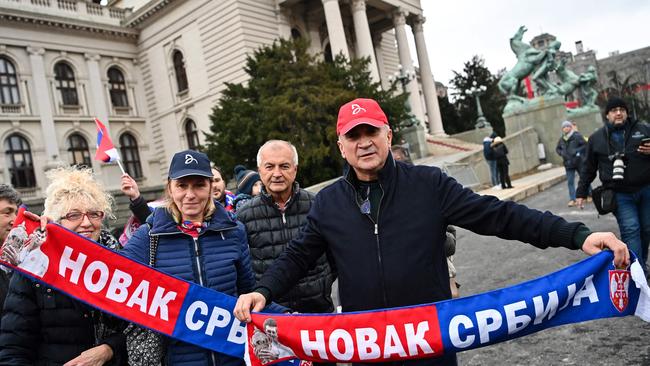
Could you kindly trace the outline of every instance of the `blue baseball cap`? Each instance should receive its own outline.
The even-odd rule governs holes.
[[[177,179],[188,176],[201,176],[211,178],[213,178],[213,174],[211,168],[209,159],[206,154],[191,150],[184,150],[173,155],[170,166],[168,175],[169,179]]]

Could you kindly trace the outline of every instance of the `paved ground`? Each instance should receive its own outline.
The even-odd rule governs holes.
[[[458,355],[461,365],[650,365],[650,325],[635,317],[601,320],[558,327],[508,342],[476,350],[463,352]],[[482,237],[459,228],[456,262],[462,295],[469,295],[507,286],[540,276],[574,263],[585,257],[581,252],[562,249],[541,250],[526,244],[489,237]],[[565,207],[568,200],[566,184],[561,183],[520,202],[537,209],[550,211],[572,221],[582,221],[594,231],[613,231],[618,234],[615,219],[610,215],[599,218],[592,205],[582,210]],[[518,185],[514,181],[515,188],[524,191],[525,180]],[[509,195],[517,193],[505,191],[496,192],[501,195]]]

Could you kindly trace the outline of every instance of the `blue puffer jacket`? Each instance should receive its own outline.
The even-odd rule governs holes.
[[[232,219],[220,204],[217,208],[206,228],[196,241],[188,234],[183,233],[177,226],[172,217],[164,208],[157,208],[147,219],[148,225],[142,225],[134,234],[121,253],[127,257],[142,263],[149,264],[150,235],[158,235],[159,239],[155,265],[157,269],[185,280],[190,281],[229,295],[234,296],[252,291],[255,282],[250,263],[250,258],[246,233],[242,224]],[[211,365],[227,366],[244,365],[243,360],[217,353],[182,342],[171,340],[167,350],[166,365],[206,366]]]

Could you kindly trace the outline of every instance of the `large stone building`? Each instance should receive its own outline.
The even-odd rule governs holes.
[[[0,0],[0,145],[0,182],[11,183],[28,199],[41,197],[46,184],[45,171],[58,164],[84,164],[93,168],[109,189],[118,189],[120,172],[117,166],[94,162],[96,132],[94,116],[107,124],[113,140],[119,147],[125,168],[144,187],[160,187],[166,177],[168,161],[174,152],[199,146],[204,140],[203,131],[209,131],[209,114],[227,83],[239,83],[248,80],[243,68],[247,55],[280,37],[304,37],[309,39],[312,51],[328,57],[339,52],[349,57],[371,57],[371,75],[385,85],[402,64],[408,69],[413,67],[407,39],[407,23],[411,27],[415,40],[422,93],[420,97],[417,80],[409,82],[412,111],[420,121],[428,121],[431,133],[443,135],[433,78],[430,70],[422,28],[424,21],[419,0],[323,0],[319,1],[275,0],[109,0],[107,6],[84,0]]]

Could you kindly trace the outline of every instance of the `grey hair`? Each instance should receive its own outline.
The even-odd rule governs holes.
[[[259,167],[260,167],[262,163],[261,154],[263,149],[271,145],[278,144],[276,143],[281,143],[285,144],[292,150],[293,156],[293,163],[297,166],[299,162],[298,154],[297,150],[295,146],[289,142],[284,140],[279,140],[275,139],[273,140],[269,140],[262,145],[259,149],[256,158],[258,168]]]
[[[9,185],[5,184],[0,184],[0,200],[5,200],[12,204],[15,204],[17,207],[21,205],[22,201],[17,191]]]

